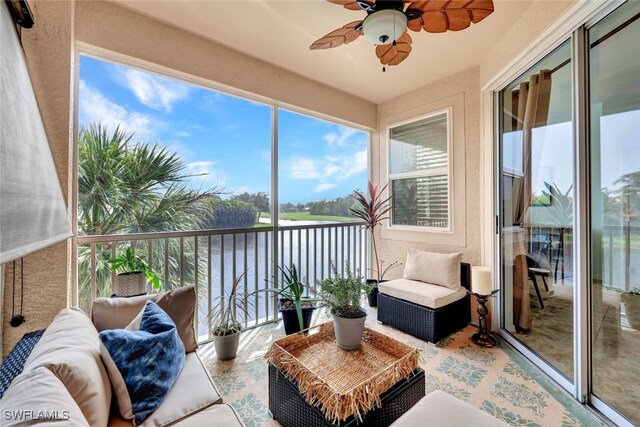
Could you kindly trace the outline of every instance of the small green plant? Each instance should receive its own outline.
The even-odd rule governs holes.
[[[131,248],[127,248],[125,252],[122,256],[107,260],[110,270],[123,273],[140,273],[144,274],[148,282],[152,282],[152,286],[155,291],[160,290],[160,277],[151,269],[143,258],[134,254]]]
[[[211,311],[212,325],[212,333],[216,336],[224,336],[233,334],[237,332],[241,332],[243,328],[240,316],[245,319],[254,306],[252,302],[247,297],[240,294],[238,289],[241,281],[246,272],[233,280],[230,291],[225,289],[222,296],[218,298],[217,302]]]
[[[331,268],[334,275],[321,281],[319,297],[320,305],[334,315],[339,317],[348,318],[358,318],[363,317],[367,314],[361,307],[361,301],[364,295],[371,291],[372,287],[366,284],[364,278],[356,273],[352,272],[348,264],[345,265],[346,271],[346,276],[339,276],[336,266],[332,264]]]
[[[271,292],[278,295],[282,298],[290,300],[295,307],[300,327],[300,330],[304,330],[303,323],[302,307],[311,305],[313,301],[311,298],[303,298],[305,287],[300,278],[295,264],[292,264],[291,267],[286,267],[276,266],[282,275],[283,288],[276,288],[274,287],[263,289],[256,292]],[[274,275],[274,280],[270,283],[275,283],[278,277]],[[285,305],[281,308],[287,308]]]

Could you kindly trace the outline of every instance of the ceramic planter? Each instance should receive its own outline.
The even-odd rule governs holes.
[[[125,297],[145,294],[147,290],[146,276],[141,271],[136,271],[134,272],[121,273],[116,276],[115,291],[115,295],[121,297]]]
[[[373,286],[372,290],[367,294],[367,296],[369,307],[377,307],[378,285],[378,281],[375,279],[369,279],[365,282],[370,286]]]
[[[344,350],[355,350],[360,347],[365,328],[366,314],[359,318],[344,318],[333,315],[333,322],[337,345]]]
[[[291,308],[282,308],[283,303],[292,300],[284,299],[280,299],[280,306],[281,304],[280,312],[282,316],[284,326],[286,335],[289,335],[300,331],[299,321],[295,307]],[[316,307],[302,307],[303,329],[307,329],[311,326],[312,315]]]
[[[240,333],[239,331],[229,335],[219,335],[214,336],[214,342],[216,354],[217,358],[222,361],[234,359],[236,356],[239,343]]]

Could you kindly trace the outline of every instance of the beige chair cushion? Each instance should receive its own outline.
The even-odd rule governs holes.
[[[209,374],[197,354],[193,353],[187,353],[184,368],[163,402],[154,413],[149,416],[140,426],[147,427],[159,427],[169,425],[184,418],[197,411],[217,403],[221,403],[222,399]],[[109,426],[116,425],[121,422],[125,422],[131,427],[131,421],[127,421],[118,414],[114,413],[112,418],[109,422]]]
[[[460,279],[460,265],[462,258],[462,253],[445,254],[412,250],[407,251],[407,256],[403,278],[447,287],[456,290],[461,286]]]
[[[96,427],[102,427],[107,425],[111,400],[111,387],[107,373],[100,357],[98,333],[85,313],[76,309],[64,309],[55,318],[33,350],[25,363],[24,372],[28,372],[41,367],[47,368],[62,382],[90,425]]]
[[[170,424],[171,427],[198,427],[209,426],[232,427],[236,426],[240,427],[244,426],[235,410],[229,404],[217,404],[206,408],[183,419],[177,422]],[[110,422],[109,427],[131,427],[132,423],[122,418],[113,418]]]
[[[396,298],[415,303],[416,304],[434,309],[438,309],[461,299],[466,296],[466,291],[462,288],[455,290],[445,287],[417,281],[404,279],[397,279],[377,284],[379,292]]]
[[[4,427],[23,427],[35,425],[35,418],[38,426],[56,426],[85,427],[89,426],[82,412],[65,387],[55,375],[46,368],[40,367],[24,373],[16,377],[0,402],[0,412],[1,420],[0,424]]]
[[[426,425],[431,425],[441,427],[465,427],[469,426],[480,427],[505,427],[509,425],[456,398],[446,393],[439,390],[435,390],[423,398],[413,407],[407,412],[395,421],[391,426],[402,427],[422,427]]]
[[[98,298],[92,303],[91,318],[98,332],[110,329],[124,329],[142,310],[147,300],[151,299],[166,312],[176,325],[179,334],[187,353],[195,351],[198,347],[194,327],[196,304],[195,286],[188,286],[158,294],[124,298]]]

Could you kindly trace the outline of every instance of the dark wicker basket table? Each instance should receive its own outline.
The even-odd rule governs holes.
[[[285,427],[305,427],[326,426],[347,427],[356,426],[385,427],[390,425],[417,403],[425,394],[425,374],[421,368],[416,369],[408,378],[402,380],[381,395],[381,407],[372,410],[363,415],[361,423],[354,415],[337,424],[327,420],[319,409],[307,403],[294,382],[288,379],[280,369],[269,363],[269,408],[274,418]]]

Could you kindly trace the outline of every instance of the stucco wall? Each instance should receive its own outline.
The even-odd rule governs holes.
[[[36,24],[31,30],[23,30],[21,38],[29,69],[30,74],[64,196],[68,201],[69,187],[69,155],[70,127],[69,123],[71,103],[72,49],[73,32],[72,28],[73,4],[69,2],[58,1],[54,2],[29,2]],[[29,331],[46,328],[56,314],[67,305],[70,299],[69,272],[70,265],[69,254],[69,242],[63,242],[28,256],[24,260],[24,315],[27,321],[16,329],[9,325],[13,297],[12,284],[12,263],[7,264],[5,269],[3,327],[3,357],[11,349],[23,334]],[[18,259],[16,283],[16,310],[19,306],[20,264]]]
[[[76,36],[78,41],[124,55],[142,60],[248,92],[373,129],[376,123],[376,104],[348,94],[263,61],[154,20],[111,3],[88,1],[81,1],[76,6]]]

